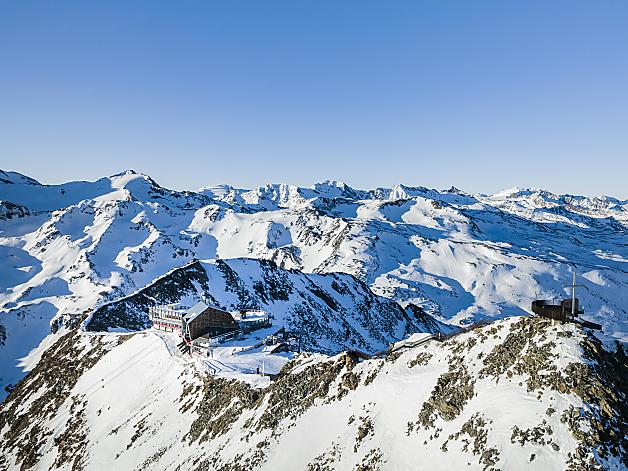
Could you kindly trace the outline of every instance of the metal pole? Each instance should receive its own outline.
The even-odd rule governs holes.
[[[575,267],[573,272],[572,293],[572,318],[575,318],[576,314],[576,305],[575,307],[576,301],[576,274]]]

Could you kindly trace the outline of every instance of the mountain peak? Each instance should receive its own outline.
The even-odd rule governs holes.
[[[21,184],[38,185],[42,184],[36,180],[32,178],[17,172],[11,171],[5,171],[0,169],[0,183],[11,184]]]
[[[523,188],[515,186],[514,187],[508,188],[496,193],[489,195],[493,198],[508,198],[521,195],[525,193],[530,194],[532,193],[532,190],[528,188]]]
[[[389,199],[395,200],[402,199],[408,199],[417,196],[423,195],[429,191],[426,187],[421,186],[415,187],[409,186],[402,184],[396,184],[393,188],[391,193]]]
[[[123,176],[130,175],[137,175],[138,173],[138,172],[132,169],[128,169],[110,176],[110,178]]]
[[[324,180],[326,181],[314,183],[311,188],[317,191],[326,191],[332,189],[341,189],[339,190],[353,189],[344,182],[339,180]]]
[[[365,196],[365,192],[352,188],[344,182],[337,180],[327,180],[315,184],[310,188],[317,194],[322,197],[329,198],[338,198],[359,199]]]
[[[148,175],[131,170],[127,170],[109,177],[108,178],[111,182],[111,188],[115,190],[109,197],[116,199],[115,191],[121,191],[129,193],[130,196],[143,200],[151,196],[147,193],[156,192],[161,192],[163,189],[159,184]]]
[[[128,182],[133,180],[142,179],[148,182],[154,186],[159,186],[152,177],[146,174],[130,169],[128,169],[110,176],[107,178],[113,181],[117,181],[122,180]]]

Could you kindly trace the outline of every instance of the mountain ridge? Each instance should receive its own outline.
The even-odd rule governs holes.
[[[255,188],[236,188],[228,184],[220,184],[204,186],[196,190],[167,190],[176,193],[197,193],[201,194],[214,188],[234,192],[238,194],[260,191],[267,189],[287,188],[305,191],[310,190],[320,196],[331,198],[350,198],[362,197],[380,199],[405,199],[412,196],[418,196],[432,192],[442,193],[453,193],[461,196],[502,198],[507,197],[516,198],[526,196],[542,195],[556,199],[593,200],[609,201],[622,205],[628,203],[628,201],[608,195],[592,195],[586,196],[566,193],[562,194],[536,187],[514,187],[502,190],[492,194],[465,192],[453,186],[448,189],[439,190],[421,186],[413,186],[399,183],[390,188],[384,187],[364,190],[354,188],[342,181],[334,180],[326,180],[307,187],[291,185],[284,183],[267,183]],[[128,169],[94,181],[83,180],[54,184],[48,184],[42,183],[26,175],[13,171],[5,171],[0,168],[0,178],[4,175],[4,179],[1,183],[26,183],[46,187],[59,187],[75,184],[91,184],[106,180],[113,180],[124,177],[133,176],[139,179],[144,179],[154,186],[166,190],[147,174]]]
[[[343,350],[358,349],[371,353],[384,349],[392,342],[401,340],[411,333],[421,332],[446,334],[454,329],[433,319],[425,313],[409,308],[403,308],[395,302],[374,295],[366,285],[347,274],[303,274],[295,270],[282,270],[271,261],[251,259],[194,261],[161,277],[132,295],[101,306],[90,314],[84,325],[86,330],[94,332],[123,329],[137,331],[149,328],[148,307],[160,304],[179,304],[192,305],[203,299],[209,300],[211,304],[230,311],[245,309],[257,310],[261,309],[272,313],[274,330],[282,328],[299,333],[301,346],[311,351],[335,354]]]
[[[195,259],[254,258],[273,261],[280,267],[310,273],[347,273],[368,284],[374,293],[397,302],[417,306],[439,321],[460,326],[479,320],[526,314],[533,299],[554,299],[569,295],[568,289],[575,268],[586,319],[602,324],[605,335],[625,341],[628,336],[628,280],[625,207],[614,203],[575,205],[566,200],[536,200],[536,196],[518,196],[513,200],[478,198],[456,191],[440,192],[419,187],[399,187],[405,199],[389,199],[393,189],[359,193],[342,183],[328,182],[315,190],[286,185],[208,195],[163,189],[151,178],[129,170],[94,182],[47,186],[13,175],[17,183],[0,183],[0,256],[7,261],[3,268],[0,295],[2,335],[0,359],[6,368],[0,375],[2,385],[13,384],[25,374],[19,363],[43,341],[62,316],[74,316],[139,290],[158,277]]]
[[[380,359],[361,361],[347,353],[329,357],[304,353],[287,362],[273,382],[252,386],[237,380],[207,376],[196,363],[172,357],[162,334],[152,333],[84,335],[75,330],[67,332],[0,407],[0,469],[30,468],[91,469],[113,462],[124,468],[223,470],[270,469],[415,469],[427,464],[432,469],[585,469],[623,470],[628,463],[626,394],[627,362],[622,348],[608,353],[594,336],[575,325],[554,326],[542,318],[507,318],[441,342],[431,341]]]

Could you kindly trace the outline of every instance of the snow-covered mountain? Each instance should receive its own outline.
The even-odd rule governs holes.
[[[246,190],[224,185],[187,193],[162,188],[151,177],[130,171],[91,182],[76,182],[48,186],[14,172],[0,172],[0,259],[4,260],[0,282],[0,363],[7,365],[0,374],[2,385],[13,383],[23,374],[15,359],[23,358],[46,337],[55,318],[75,316],[135,292],[162,275],[195,259],[255,258],[274,261],[281,267],[311,273],[348,273],[366,283],[377,294],[398,302],[416,304],[439,320],[455,324],[528,312],[531,299],[564,297],[574,267],[578,274],[579,294],[588,318],[603,325],[605,334],[626,340],[628,300],[628,211],[626,201],[552,194],[546,191],[513,189],[493,196],[469,195],[454,188],[444,191],[399,185],[390,189],[356,190],[341,182],[329,181],[306,188],[282,184]]]
[[[0,381],[3,397],[17,384],[0,409],[0,469],[110,469],[112,461],[125,469],[411,469],[426,456],[431,469],[458,467],[509,469],[522,462],[539,469],[585,466],[592,459],[603,468],[622,469],[626,466],[626,361],[623,345],[628,337],[628,202],[608,197],[594,198],[515,188],[491,196],[402,185],[361,191],[333,180],[305,188],[280,183],[250,190],[221,185],[183,192],[165,189],[148,176],[129,171],[92,182],[45,185],[20,173],[0,171]],[[262,336],[216,349],[214,358],[200,362],[178,356],[173,337],[148,330],[147,307],[161,303],[193,303],[201,298],[228,309],[265,309],[274,315],[274,325],[296,333],[306,354],[268,354]],[[564,298],[574,270],[585,317],[604,326],[597,338],[572,326],[551,327],[538,320],[515,317],[528,314],[532,299]],[[405,347],[381,360],[359,361],[341,352],[350,348],[372,354],[412,334]],[[429,335],[458,333],[457,326],[498,319],[490,326],[440,342]],[[278,377],[271,383],[255,372],[260,366]]]
[[[385,359],[359,361],[347,353],[330,357],[303,353],[289,361],[273,381],[253,386],[238,380],[210,377],[198,363],[171,355],[163,336],[155,333],[85,335],[75,330],[67,333],[43,355],[38,364],[0,408],[0,469],[98,469],[283,470],[408,470],[625,469],[628,464],[626,389],[628,383],[625,355],[608,353],[593,335],[572,324],[551,327],[549,320],[520,317],[505,319],[439,343],[434,339],[400,348]]]

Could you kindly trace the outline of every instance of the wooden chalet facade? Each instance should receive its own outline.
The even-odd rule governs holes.
[[[240,329],[238,324],[230,313],[224,310],[215,307],[209,306],[202,302],[196,303],[196,305],[189,309],[183,319],[183,325],[184,335],[187,335],[190,340],[205,336],[210,338],[222,335],[227,333],[236,332]]]

